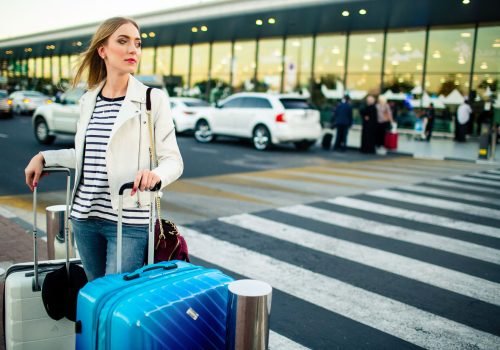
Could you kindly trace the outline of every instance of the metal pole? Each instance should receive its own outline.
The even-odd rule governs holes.
[[[263,350],[268,348],[269,334],[269,320],[271,308],[272,292],[272,287],[268,284],[264,282],[255,280],[241,280],[232,282],[228,286],[229,295],[228,304],[226,344],[226,349],[251,350]]]

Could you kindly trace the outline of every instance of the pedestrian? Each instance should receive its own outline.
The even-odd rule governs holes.
[[[352,107],[350,103],[350,97],[346,94],[341,102],[337,107],[334,113],[334,120],[333,122],[337,129],[336,138],[334,145],[334,150],[338,150],[343,152],[347,150],[347,138],[349,129],[352,125],[353,121],[352,111]]]
[[[377,120],[377,110],[375,104],[375,99],[372,95],[368,95],[366,99],[366,106],[360,111],[362,118],[361,148],[361,152],[364,153],[374,154],[376,151],[375,147],[376,145],[376,136],[378,123]]]
[[[386,100],[381,94],[378,98],[378,103],[376,104],[377,114],[377,126],[376,141],[376,145],[378,149],[381,154],[385,154],[386,152],[384,145],[386,132],[391,128],[391,124],[394,122],[391,109]]]
[[[466,142],[467,124],[469,122],[471,113],[472,113],[472,110],[467,99],[465,99],[463,103],[458,107],[457,114],[457,139],[455,139],[459,142]]]
[[[32,191],[37,186],[44,167],[58,166],[75,168],[75,182],[71,202],[71,223],[83,265],[89,281],[104,275],[116,272],[116,246],[118,191],[122,183],[135,182],[130,195],[124,195],[122,267],[124,272],[135,270],[143,265],[148,238],[149,208],[149,194],[140,192],[153,188],[159,182],[163,188],[179,178],[183,170],[183,163],[176,140],[173,121],[167,96],[162,90],[154,89],[151,93],[151,117],[153,121],[155,146],[159,165],[150,171],[150,156],[148,150],[150,144],[148,119],[145,112],[146,93],[147,87],[134,78],[132,74],[136,72],[141,56],[141,40],[140,29],[133,19],[116,17],[104,21],[93,36],[88,50],[84,52],[72,85],[77,85],[85,73],[88,89],[80,101],[80,116],[75,137],[75,148],[40,152],[32,158],[25,170],[26,183]]]
[[[428,143],[429,142],[432,136],[433,126],[434,128],[435,115],[435,111],[433,103],[430,103],[428,108],[425,113],[427,120],[425,128],[425,139]]]

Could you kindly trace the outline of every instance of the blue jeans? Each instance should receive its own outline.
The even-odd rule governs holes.
[[[72,219],[71,221],[74,235],[78,249],[88,280],[91,281],[99,277],[117,272],[117,223],[101,219],[94,218],[90,218],[85,220],[80,220]],[[122,252],[122,272],[128,272],[133,271],[143,266],[148,237],[148,225],[128,225],[124,224],[122,232],[123,245]]]

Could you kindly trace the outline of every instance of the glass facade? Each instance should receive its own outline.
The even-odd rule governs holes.
[[[233,77],[232,86],[234,91],[252,91],[254,87],[254,80],[256,68],[255,56],[256,50],[256,41],[236,41],[234,44],[234,53],[232,61]]]
[[[204,43],[144,48],[139,74],[157,74],[163,76],[168,92],[173,95],[197,96],[213,102],[237,91],[297,92],[311,98],[312,102],[327,115],[331,112],[331,106],[346,93],[350,94],[356,108],[367,94],[382,94],[402,109],[406,100],[408,109],[427,107],[431,101],[439,111],[449,110],[453,112],[464,97],[470,96],[474,102],[483,103],[497,99],[500,75],[500,25],[489,25],[419,28],[382,31],[342,33],[324,33],[313,36],[294,36]],[[59,82],[70,80],[74,75],[79,55],[4,60],[1,73],[15,79],[25,79],[28,87],[37,88],[51,83],[56,86]]]
[[[154,48],[144,48],[142,51],[142,56],[140,61],[139,74],[146,75],[150,75],[154,74]]]
[[[190,95],[192,96],[201,97],[205,95],[207,91],[207,84],[209,68],[210,46],[207,42],[206,44],[201,44],[193,45],[192,49],[191,68],[190,72],[191,72],[190,78],[191,86]]]
[[[172,76],[176,78],[175,83],[171,84],[176,86],[173,87],[174,94],[179,96],[188,91],[188,79],[190,64],[189,66],[190,52],[190,47],[191,46],[187,45],[174,46],[174,52],[173,67]]]

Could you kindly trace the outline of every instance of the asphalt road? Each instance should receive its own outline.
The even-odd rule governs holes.
[[[298,152],[292,145],[283,145],[266,152],[254,150],[250,142],[227,138],[219,138],[216,142],[208,144],[197,143],[191,135],[178,135],[178,143],[183,157],[185,169],[182,178],[184,179],[269,169],[275,169],[313,164],[318,164],[325,160],[333,159],[340,160],[355,161],[370,158],[353,151],[348,155],[340,153],[327,152],[316,146],[305,152]],[[30,116],[16,116],[12,119],[0,119],[0,195],[28,193],[24,178],[24,169],[33,155],[40,151],[74,147],[72,136],[57,137],[55,143],[49,146],[39,144],[34,137]],[[44,191],[52,191],[61,189],[60,179],[55,176],[44,177],[39,190]]]

